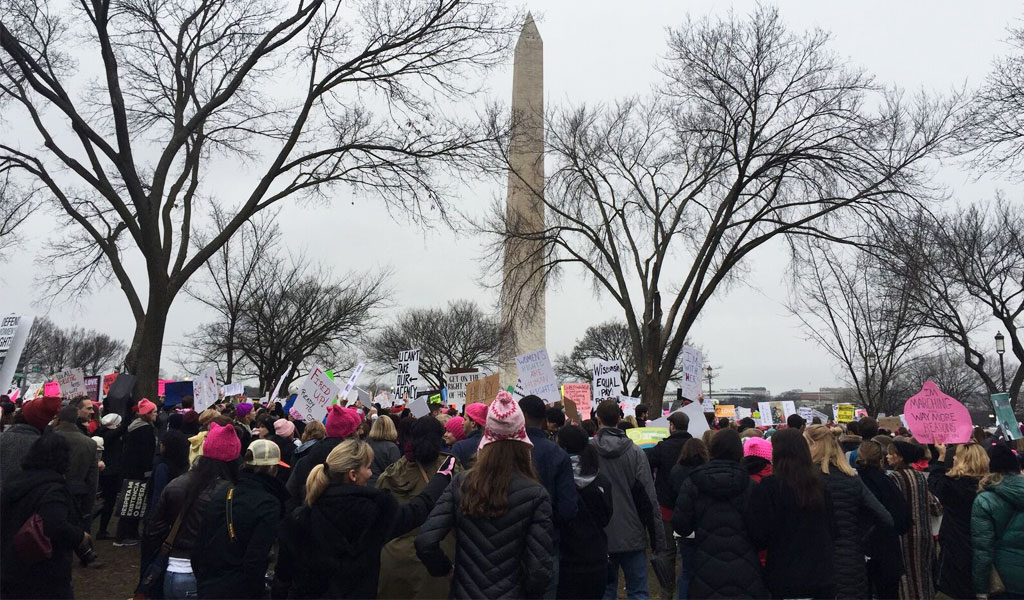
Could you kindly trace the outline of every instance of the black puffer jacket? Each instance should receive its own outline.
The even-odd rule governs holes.
[[[674,531],[684,537],[695,532],[695,548],[692,577],[689,589],[689,598],[766,598],[767,593],[758,556],[749,536],[746,518],[751,490],[754,485],[748,474],[737,462],[716,459],[694,470],[681,486],[672,520]]]
[[[671,473],[673,468],[677,463],[683,447],[692,436],[687,431],[676,431],[653,447],[645,450],[651,469],[654,474],[655,488],[659,505],[670,510],[674,507],[676,498],[671,492]]]
[[[514,478],[509,485],[508,510],[505,515],[495,518],[464,517],[459,509],[461,501],[461,486],[466,476],[465,472],[457,475],[440,499],[415,540],[417,555],[433,576],[443,576],[451,572],[452,563],[439,545],[451,529],[456,531],[455,575],[450,594],[450,598],[538,598],[542,596],[552,576],[553,532],[551,501],[545,488],[536,481],[521,477]]]
[[[946,466],[941,464],[935,466],[928,477],[928,487],[943,506],[943,515],[939,533],[939,556],[937,589],[953,598],[969,598],[974,595],[972,583],[972,553],[970,525],[972,507],[978,491],[979,479],[970,477],[949,478],[946,474]]]
[[[859,476],[871,492],[882,504],[893,518],[893,528],[874,527],[867,533],[865,550],[869,559],[867,564],[868,576],[874,590],[892,586],[904,573],[899,536],[906,532],[910,524],[910,513],[906,500],[894,482],[880,468],[862,465],[857,468]]]
[[[290,463],[291,467],[289,477],[286,483],[286,488],[290,496],[286,504],[286,509],[289,513],[303,504],[305,495],[305,483],[313,467],[324,462],[332,450],[345,439],[328,437],[317,442],[307,451],[303,457],[294,464]]]
[[[854,599],[868,597],[868,592],[865,556],[865,535],[871,526],[893,527],[892,517],[859,477],[846,475],[832,467],[829,473],[824,475],[825,488],[829,494],[836,533],[834,540],[834,562],[837,598],[843,599],[848,598]]]

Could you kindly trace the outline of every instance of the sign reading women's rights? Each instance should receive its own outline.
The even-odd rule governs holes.
[[[621,365],[619,361],[614,360],[612,361],[596,361],[592,367],[594,392],[593,397],[593,403],[596,405],[606,400],[613,400],[617,402],[622,392],[621,375]]]
[[[340,387],[327,376],[326,369],[321,365],[315,365],[305,382],[299,390],[294,406],[302,415],[305,422],[322,421],[326,416],[328,407],[340,391]]]
[[[934,443],[965,443],[971,440],[972,421],[968,410],[958,401],[943,393],[933,381],[926,381],[919,393],[908,399],[904,406],[904,416],[911,433],[919,442],[927,444]]]
[[[561,401],[561,395],[558,382],[556,378],[546,349],[541,349],[516,357],[516,363],[523,392],[527,395],[531,394],[542,398],[546,404],[553,404]]]

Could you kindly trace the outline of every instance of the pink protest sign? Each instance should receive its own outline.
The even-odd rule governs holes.
[[[167,383],[173,383],[173,380],[158,380],[158,396],[165,396],[165,387]]]
[[[44,396],[49,397],[59,397],[61,393],[60,387],[58,383],[54,381],[50,382],[46,382],[44,385]]]
[[[920,392],[909,399],[904,406],[904,415],[907,425],[915,439],[922,443],[965,443],[971,440],[972,421],[968,410],[958,401],[943,393],[933,381],[926,381]]]
[[[591,387],[590,383],[568,383],[563,385],[563,393],[564,397],[574,403],[581,418],[585,420],[590,418],[591,404]]]

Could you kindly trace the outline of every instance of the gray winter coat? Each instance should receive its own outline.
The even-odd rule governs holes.
[[[53,431],[65,438],[70,449],[70,464],[66,479],[68,487],[84,522],[91,523],[93,507],[98,487],[98,475],[99,475],[96,443],[88,436],[82,433],[74,423],[62,423],[53,426]]]
[[[648,509],[651,513],[651,523],[660,524],[662,520],[649,463],[643,451],[618,428],[601,428],[592,441],[599,456],[600,471],[609,481],[611,486],[612,504],[615,508],[611,520],[605,529],[608,539],[608,553],[617,553],[644,550],[648,545],[647,531],[639,514],[633,495],[634,484],[640,484],[637,492],[645,494],[649,499]],[[656,549],[661,549],[665,542],[662,536],[654,536],[653,544]]]
[[[40,431],[32,426],[24,423],[20,423],[12,426],[0,434],[0,487],[8,480],[22,471],[21,462],[27,455],[32,445],[40,436]]]

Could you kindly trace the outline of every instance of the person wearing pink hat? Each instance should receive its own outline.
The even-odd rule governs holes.
[[[750,437],[743,442],[744,457],[741,461],[741,465],[745,468],[750,475],[753,481],[760,482],[763,478],[772,474],[772,444],[767,440],[756,437]]]
[[[462,417],[455,416],[449,419],[444,425],[445,430],[444,439],[448,451],[452,448],[456,442],[464,440],[466,436],[464,424],[466,420]]]
[[[465,410],[466,414],[463,424],[465,435],[464,439],[455,442],[450,451],[465,468],[469,468],[473,462],[486,422],[488,407],[485,403],[473,403],[466,406]]]
[[[274,421],[273,426],[274,430],[266,439],[272,441],[280,448],[281,461],[289,465],[293,464],[293,459],[296,448],[295,441],[295,424],[286,419],[282,418]],[[287,482],[290,476],[288,469],[279,469],[276,476],[283,484]]]
[[[541,597],[553,576],[551,558],[555,553],[551,502],[545,489],[538,481],[531,454],[533,444],[527,435],[525,418],[521,409],[510,393],[502,391],[490,405],[474,468],[457,474],[421,528],[415,542],[417,556],[434,577],[445,576],[452,572],[453,563],[440,544],[455,529],[456,546],[450,598],[514,597],[518,598]],[[489,552],[479,552],[476,548],[488,548]]]
[[[326,437],[315,444],[293,467],[287,481],[286,487],[290,495],[287,507],[289,511],[299,506],[305,496],[305,487],[307,478],[315,465],[322,464],[333,449],[344,440],[354,436],[363,420],[361,415],[354,409],[342,407],[338,405],[332,405],[328,411],[325,424],[326,432]]]
[[[147,473],[152,472],[156,451],[156,429],[154,424],[157,414],[157,406],[146,398],[142,398],[131,410],[138,415],[128,426],[124,439],[121,473],[124,480],[147,480]],[[115,537],[114,546],[133,546],[139,543],[138,518],[125,517],[119,519]]]
[[[181,524],[172,542],[163,583],[163,598],[168,599],[195,598],[197,593],[197,582],[192,570],[191,554],[202,532],[204,511],[213,497],[223,497],[223,492],[237,480],[241,444],[232,424],[219,425],[212,422],[203,443],[203,455],[199,457],[191,470],[171,481],[164,489],[158,501],[144,539],[142,549],[143,573],[151,561],[155,559],[161,547],[168,538],[175,523],[180,518]]]

